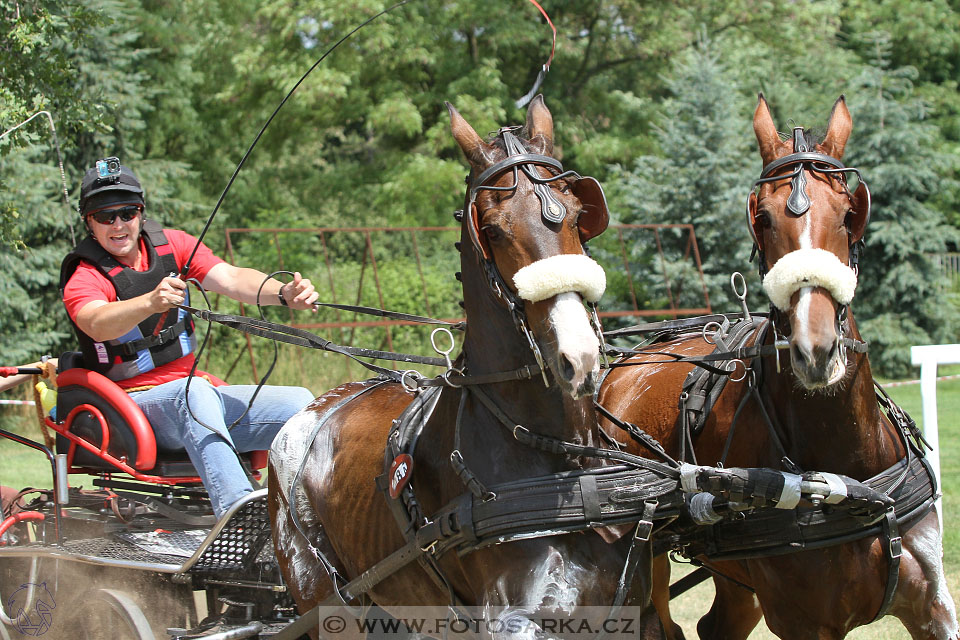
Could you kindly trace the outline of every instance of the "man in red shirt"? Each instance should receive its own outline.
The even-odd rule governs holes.
[[[185,450],[202,478],[217,517],[252,488],[236,453],[268,448],[283,424],[315,396],[305,388],[264,386],[247,412],[248,404],[256,388],[249,385],[226,385],[211,376],[193,378],[187,397],[185,385],[194,362],[195,340],[191,318],[178,305],[189,304],[186,282],[176,276],[190,259],[186,279],[196,279],[205,289],[250,304],[267,304],[284,305],[300,310],[313,309],[318,295],[310,281],[298,273],[286,285],[254,269],[235,267],[217,257],[193,236],[177,230],[163,229],[158,223],[145,219],[143,190],[133,171],[109,157],[87,171],[81,185],[79,213],[90,233],[64,260],[61,270],[61,288],[65,306],[79,339],[84,366],[107,376],[127,390],[152,424],[159,450]]]

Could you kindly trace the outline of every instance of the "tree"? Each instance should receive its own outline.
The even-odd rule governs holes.
[[[938,130],[926,121],[926,105],[914,95],[913,84],[917,71],[912,67],[890,68],[889,36],[881,32],[862,36],[872,44],[872,61],[854,82],[857,93],[853,113],[857,144],[850,145],[845,162],[862,170],[872,190],[872,217],[866,237],[866,248],[861,261],[856,305],[861,331],[871,344],[871,360],[885,376],[901,376],[911,374],[909,345],[955,341],[959,327],[955,306],[942,304],[940,275],[929,256],[945,251],[948,240],[956,242],[957,230],[947,225],[943,214],[931,205],[938,189],[957,187],[940,172],[951,163],[937,148]]]
[[[747,125],[749,121],[737,106],[740,98],[730,90],[729,74],[720,62],[716,44],[703,36],[697,47],[679,61],[665,83],[671,95],[660,107],[661,117],[653,132],[659,153],[639,156],[630,169],[621,169],[615,174],[611,196],[615,210],[620,212],[620,221],[626,223],[694,223],[711,304],[716,310],[731,311],[730,274],[734,271],[748,271],[750,249],[743,214],[747,185],[751,182],[753,170],[743,159],[751,154],[752,139]],[[691,258],[685,257],[682,245],[677,251],[667,253],[669,274],[678,300],[677,306],[700,306],[702,295]],[[651,283],[660,278],[660,267],[655,259],[647,265]],[[759,292],[756,280],[751,277],[753,292]],[[745,124],[738,128],[730,125],[738,122]]]

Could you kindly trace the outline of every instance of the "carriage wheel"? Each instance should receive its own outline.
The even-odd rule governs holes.
[[[84,616],[84,623],[80,630],[81,637],[92,639],[97,638],[109,638],[119,640],[157,640],[145,615],[133,599],[124,591],[103,588],[96,591],[87,605],[88,609]]]

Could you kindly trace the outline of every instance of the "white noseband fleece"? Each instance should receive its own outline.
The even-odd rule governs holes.
[[[799,249],[781,257],[764,277],[763,286],[772,303],[780,310],[787,311],[790,307],[790,299],[794,292],[805,287],[822,287],[828,290],[836,302],[846,306],[853,298],[858,278],[850,267],[842,263],[834,253],[821,249]]]
[[[560,254],[543,259],[521,268],[513,278],[519,297],[531,302],[538,302],[562,293],[577,292],[588,302],[598,302],[603,294],[606,284],[605,272],[601,266],[592,259],[583,254]]]

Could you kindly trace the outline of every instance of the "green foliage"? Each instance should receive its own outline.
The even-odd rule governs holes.
[[[940,300],[943,282],[931,255],[946,252],[948,242],[957,240],[957,230],[946,225],[943,214],[932,206],[932,197],[938,188],[956,186],[936,170],[949,164],[935,144],[937,130],[925,121],[925,105],[912,94],[916,70],[911,67],[889,69],[888,37],[883,34],[873,34],[874,60],[853,83],[863,98],[852,112],[858,133],[854,144],[848,145],[847,162],[864,170],[872,190],[873,214],[866,238],[866,249],[861,263],[856,308],[861,319],[861,330],[871,343],[871,361],[886,376],[904,376],[911,371],[909,345],[955,341],[960,329],[955,307]]]
[[[630,169],[619,168],[612,183],[611,199],[623,223],[694,224],[710,301],[713,308],[731,310],[730,273],[738,270],[751,277],[748,260],[750,251],[743,215],[745,185],[749,185],[752,174],[750,166],[741,159],[751,153],[747,127],[731,127],[730,123],[747,121],[734,95],[728,90],[730,74],[719,61],[716,44],[705,38],[687,55],[678,59],[673,73],[665,81],[671,95],[660,106],[661,115],[654,129],[657,154],[638,156]],[[668,231],[663,234],[662,243],[666,264],[660,265],[652,246],[633,243],[631,253],[647,255],[647,264],[638,266],[650,285],[662,280],[664,270],[671,283],[673,300],[659,300],[684,308],[704,306],[704,296],[692,254],[685,244],[683,235]]]
[[[4,31],[4,43],[0,50],[0,128],[5,133],[0,145],[0,159],[6,167],[27,163],[22,151],[31,148],[43,148],[46,153],[40,161],[56,166],[56,145],[47,119],[41,116],[24,125],[30,117],[42,110],[50,111],[61,136],[75,129],[84,121],[98,122],[99,115],[93,105],[80,99],[73,81],[74,69],[69,59],[72,48],[78,44],[89,42],[89,29],[98,22],[98,16],[81,2],[67,1],[55,3],[22,2],[1,0],[0,15]],[[0,246],[7,248],[22,248],[23,242],[20,226],[23,222],[22,200],[8,195],[13,191],[24,192],[23,188],[10,180],[16,170],[0,171]]]

